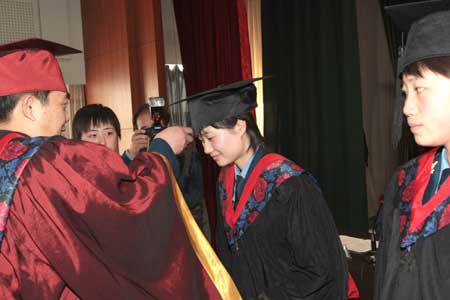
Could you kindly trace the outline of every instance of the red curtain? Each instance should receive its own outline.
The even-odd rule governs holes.
[[[183,64],[187,95],[192,95],[199,92],[216,87],[221,84],[225,84],[251,77],[251,62],[245,0],[173,0]],[[210,224],[212,241],[214,246],[217,214],[215,195],[215,185],[218,172],[217,166],[210,158],[205,156],[204,167],[205,198]]]

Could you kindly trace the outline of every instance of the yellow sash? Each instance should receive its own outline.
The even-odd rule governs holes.
[[[163,159],[170,172],[171,181],[173,186],[174,198],[189,237],[192,246],[197,256],[222,298],[222,300],[241,300],[242,298],[231,277],[217,256],[215,252],[195,221],[185,201],[172,170],[170,164],[164,156],[157,153]]]

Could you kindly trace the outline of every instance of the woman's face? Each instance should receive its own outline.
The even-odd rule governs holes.
[[[407,119],[408,124],[417,144],[424,146],[439,146],[444,145],[449,151],[450,143],[450,79],[442,75],[433,72],[428,69],[421,69],[422,77],[411,75],[403,75],[403,85],[402,89],[406,96],[403,112]]]
[[[113,125],[109,123],[105,124],[102,123],[95,126],[91,123],[89,130],[87,132],[83,132],[81,136],[81,140],[101,144],[117,152],[118,152],[118,139],[119,141],[118,135]]]
[[[237,161],[246,155],[248,148],[248,138],[245,132],[246,127],[244,122],[246,121],[238,120],[234,128],[226,129],[221,128],[219,129],[209,126],[205,128],[201,131],[200,137],[204,150],[205,154],[209,155],[214,159],[218,166],[223,167]]]

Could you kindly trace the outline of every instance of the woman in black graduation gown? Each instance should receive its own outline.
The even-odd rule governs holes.
[[[218,214],[217,250],[220,258],[230,273],[244,299],[274,299],[278,300],[291,299],[346,299],[348,274],[344,254],[333,219],[317,183],[311,175],[296,164],[280,155],[268,152],[263,145],[261,135],[250,112],[256,105],[256,89],[252,81],[244,81],[203,93],[188,99],[194,131],[202,142],[205,153],[212,157],[221,168],[217,186]]]
[[[377,255],[376,299],[384,300],[397,299],[422,299],[431,300],[450,299],[450,225],[450,180],[446,180],[449,165],[450,143],[450,11],[441,11],[427,16],[414,23],[410,30],[404,54],[399,61],[399,70],[402,80],[402,89],[405,95],[403,110],[416,142],[422,146],[435,147],[430,151],[400,167],[389,184],[385,196],[382,219],[382,233],[381,246]],[[406,11],[405,15],[412,16],[411,12]],[[427,11],[425,7],[416,11]]]

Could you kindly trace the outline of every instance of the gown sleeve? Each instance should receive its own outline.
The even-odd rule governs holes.
[[[299,177],[297,192],[280,190],[280,194],[286,192],[290,193],[295,199],[291,204],[291,208],[288,219],[288,238],[292,246],[294,254],[296,267],[298,268],[300,280],[304,282],[300,289],[302,296],[306,296],[318,290],[323,290],[323,298],[319,297],[316,299],[331,299],[330,297],[334,292],[337,299],[347,299],[347,267],[342,247],[333,218],[321,191],[310,174],[305,174]]]
[[[396,204],[397,186],[397,173],[391,179],[386,188],[384,196],[384,201],[381,213],[380,228],[380,246],[377,251],[376,258],[375,290],[375,295],[374,299],[380,299],[382,295],[384,283],[386,278],[388,267],[390,263],[395,263],[399,261],[392,256],[397,256],[397,252],[392,252],[391,248],[394,246],[395,248],[399,249],[399,230],[393,231],[394,221],[397,225],[398,223],[399,216],[394,215],[394,211],[398,208],[398,204]],[[398,244],[398,248],[394,244]]]
[[[231,270],[231,264],[232,259],[231,254],[226,236],[224,232],[224,224],[225,220],[221,209],[221,205],[218,201],[216,205],[217,209],[216,227],[215,242],[215,248],[218,255],[223,265],[229,270]],[[219,199],[218,195],[215,199]]]
[[[347,299],[346,291],[348,274],[345,258],[342,247],[333,218],[320,189],[311,175],[306,173],[298,177],[289,179],[278,188],[278,199],[285,199],[290,202],[288,215],[287,236],[294,255],[294,269],[298,276],[297,297],[310,300],[309,295],[314,295],[312,299]]]

